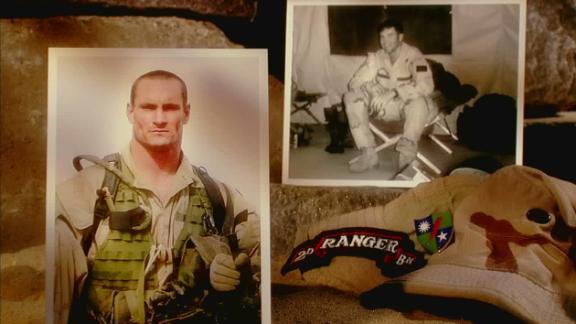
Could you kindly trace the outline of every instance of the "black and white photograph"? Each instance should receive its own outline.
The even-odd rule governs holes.
[[[47,214],[47,288],[48,323],[154,323],[182,321],[204,323],[260,323],[268,316],[265,299],[268,294],[266,259],[268,230],[269,207],[267,90],[266,86],[267,56],[265,50],[156,49],[49,48],[49,74]]]
[[[283,161],[283,183],[303,185],[368,185],[390,187],[409,187],[446,175],[463,164],[482,165],[488,168],[522,163],[522,131],[524,72],[524,47],[525,21],[519,1],[366,1],[362,2],[340,1],[309,2],[294,0],[288,2],[287,13]]]

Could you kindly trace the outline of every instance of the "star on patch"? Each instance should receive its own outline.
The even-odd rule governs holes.
[[[438,234],[437,237],[440,242],[441,242],[445,240],[447,240],[447,233],[443,232],[440,232],[439,236]]]

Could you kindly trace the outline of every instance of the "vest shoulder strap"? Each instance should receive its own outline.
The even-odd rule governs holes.
[[[194,169],[204,186],[209,199],[212,205],[213,213],[214,223],[216,227],[222,233],[226,231],[223,227],[225,220],[229,217],[228,214],[232,213],[232,209],[233,211],[230,195],[227,191],[227,200],[228,204],[225,205],[223,197],[219,187],[215,180],[209,175],[205,168],[193,166]],[[224,186],[226,191],[228,189]]]
[[[110,171],[106,170],[104,179],[103,180],[102,187],[108,187],[108,188],[113,199],[114,199],[119,186],[120,178]],[[113,153],[104,157],[103,160],[108,163],[113,165],[116,169],[121,170],[121,158],[119,153]]]
[[[80,162],[83,158],[97,164],[105,166],[105,175],[102,184],[100,188],[107,187],[113,199],[115,198],[119,186],[120,178],[116,173],[111,171],[112,169],[121,170],[121,159],[119,153],[113,153],[106,156],[102,159],[97,158],[93,156],[89,156],[81,155],[74,158],[73,163],[74,167],[77,171],[81,171],[83,167]],[[99,197],[95,201],[93,222],[87,233],[82,237],[81,244],[85,255],[87,255],[99,225],[100,221],[107,217],[109,209],[103,197]]]

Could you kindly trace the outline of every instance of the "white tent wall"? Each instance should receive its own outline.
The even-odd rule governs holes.
[[[430,58],[442,63],[447,70],[455,74],[461,82],[474,85],[479,90],[479,96],[489,93],[498,93],[517,97],[519,22],[519,5],[504,4],[471,4],[466,5],[452,5],[452,55],[426,55]],[[365,56],[330,55],[327,6],[295,6],[293,18],[292,71],[292,81],[296,82],[299,89],[309,92],[320,92],[328,94],[311,107],[311,111],[323,122],[323,108],[340,102],[348,82],[356,70],[364,60]],[[298,113],[291,116],[291,122],[309,123],[314,121],[304,113]]]

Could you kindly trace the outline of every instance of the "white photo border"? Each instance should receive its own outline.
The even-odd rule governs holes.
[[[258,134],[257,138],[253,138],[248,142],[233,142],[240,140],[233,136],[213,141],[232,142],[229,147],[253,145],[255,154],[243,158],[253,162],[255,167],[250,175],[258,181],[252,180],[252,185],[258,198],[258,203],[254,204],[255,211],[260,215],[261,261],[261,323],[271,323],[270,295],[270,225],[269,181],[268,80],[267,49],[160,49],[138,48],[49,48],[48,63],[48,104],[47,127],[47,160],[46,209],[46,281],[45,285],[46,307],[46,323],[53,323],[54,307],[55,249],[55,204],[58,162],[58,139],[57,134],[60,130],[59,125],[58,106],[60,102],[58,84],[60,78],[58,71],[61,60],[69,58],[83,58],[116,59],[125,60],[127,64],[134,59],[147,62],[139,74],[130,76],[132,80],[124,87],[126,98],[129,98],[129,88],[132,81],[138,76],[154,69],[165,69],[166,64],[156,62],[164,60],[168,62],[179,61],[182,65],[202,59],[221,61],[225,66],[228,59],[235,60],[249,60],[255,68],[253,80],[253,84],[247,84],[243,78],[237,82],[240,88],[247,86],[252,87],[254,97],[251,103],[257,105],[252,113],[256,120],[248,121],[244,119],[234,121],[242,125],[251,125]],[[230,169],[234,164],[234,151],[229,159],[221,159],[223,164],[227,164]],[[206,165],[211,175],[225,182],[227,178],[220,178],[218,173],[210,172],[213,168]],[[187,82],[185,77],[173,69],[172,70]],[[79,76],[83,80],[90,79],[90,76]],[[195,90],[188,84],[189,93]],[[118,112],[123,112],[125,107],[119,107]],[[71,159],[67,165],[72,168]],[[238,184],[227,182],[234,187]],[[85,155],[93,152],[80,152]],[[119,118],[126,118],[121,113]],[[129,138],[120,141],[128,142]],[[184,136],[188,135],[185,129]],[[233,80],[231,85],[236,85]]]

